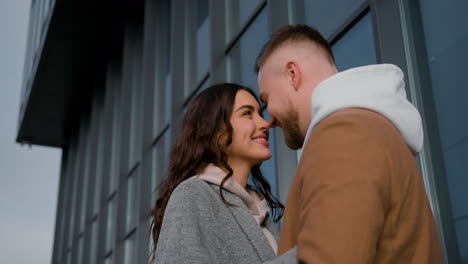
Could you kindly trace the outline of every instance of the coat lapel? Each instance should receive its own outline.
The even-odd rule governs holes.
[[[275,238],[277,242],[278,241],[279,241],[280,234],[276,225],[273,221],[272,217],[269,215],[267,215],[264,221],[264,223],[266,227],[271,233]]]
[[[276,256],[265,235],[257,223],[254,218],[250,213],[239,197],[227,191],[226,190],[223,194],[228,202],[238,206],[227,206],[227,207],[242,230],[251,243],[253,247],[256,251],[262,262],[270,260]],[[270,227],[266,227],[270,230]]]

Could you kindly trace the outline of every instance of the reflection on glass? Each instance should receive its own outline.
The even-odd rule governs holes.
[[[161,133],[168,123],[170,119],[171,107],[171,74],[169,71],[164,77],[162,84],[163,89],[156,87],[153,100],[154,99],[155,104],[153,110],[154,111],[153,116],[154,116],[153,129],[154,132],[153,135],[154,138],[158,137],[160,133]]]
[[[157,189],[156,189],[162,178],[166,176],[168,159],[170,135],[170,129],[164,132],[164,134],[158,141],[155,145],[152,150],[152,167],[151,190],[151,206],[154,206],[156,199],[158,195]]]
[[[138,177],[138,172],[139,168],[138,167],[128,179],[127,186],[127,191],[126,212],[126,232],[129,232],[135,225],[135,217],[136,219],[135,210],[135,205],[136,197],[135,199],[136,191],[136,177]]]
[[[192,1],[187,1],[186,10],[187,23],[186,28],[187,41],[185,43],[185,48],[187,51],[188,56],[186,58],[186,71],[187,76],[185,79],[185,97],[191,96],[189,95],[197,86],[197,84],[201,82],[205,74],[209,72],[210,58],[210,49],[211,45],[210,40],[210,21],[208,0],[190,0]]]
[[[76,141],[74,143],[74,147],[73,147],[75,154],[74,155],[73,171],[72,175],[73,179],[73,183],[70,187],[72,193],[71,196],[71,206],[70,211],[71,211],[69,220],[68,233],[68,245],[67,243],[68,248],[72,248],[73,239],[74,227],[75,225],[77,197],[78,187],[79,171],[80,157],[79,152],[80,154],[80,149],[78,145]]]
[[[337,67],[339,71],[343,71],[355,67],[373,64],[377,63],[376,58],[375,47],[371,14],[368,12],[344,35],[331,47],[334,54]]]
[[[240,32],[242,26],[243,26],[247,23],[249,18],[253,13],[255,9],[259,4],[262,0],[228,0],[226,3],[226,32],[227,30],[226,38],[226,42],[229,42],[234,36]]]
[[[268,40],[268,17],[266,8],[263,9],[239,40],[228,53],[228,81],[245,85],[254,90],[258,95],[257,82],[257,76],[254,70],[256,59],[263,46]]]
[[[204,74],[209,71],[209,59],[210,55],[208,50],[205,45],[210,45],[209,39],[210,35],[209,32],[209,17],[207,16],[203,22],[197,30],[196,37],[197,38],[196,45],[197,48],[196,53],[196,81],[200,81]]]
[[[132,168],[138,160],[140,129],[141,101],[140,97],[143,93],[141,81],[142,77],[142,70],[143,30],[141,25],[137,25],[135,29],[129,35],[126,43],[129,55],[128,64],[129,73],[130,82],[129,80],[130,88],[130,122],[129,145],[129,152],[128,169]]]
[[[106,253],[113,249],[113,243],[115,235],[115,197],[108,202],[107,213],[106,233],[105,250]]]
[[[305,23],[309,25],[317,28],[326,39],[329,39],[331,35],[351,17],[356,10],[360,8],[367,0],[315,0],[317,1],[303,0],[304,6],[302,10],[298,10],[299,12],[304,11]]]
[[[161,157],[163,153],[162,152],[163,143],[164,139],[160,139],[153,148],[152,151],[153,158],[152,159],[152,171],[151,186],[152,196],[151,203],[152,207],[155,204],[158,193],[156,189],[160,181],[162,176],[161,163],[162,159]]]
[[[67,264],[71,264],[71,263],[72,257],[71,259],[72,255],[71,257],[71,251],[68,251],[66,257],[66,262]]]
[[[201,85],[201,86],[198,90],[196,94],[197,95],[201,93],[203,91],[210,86],[211,82],[211,78],[209,76]]]
[[[152,237],[149,237],[148,242],[148,256],[150,256],[152,252],[154,243],[153,244],[153,240]],[[143,227],[147,230],[151,229],[150,228],[150,226],[153,219],[152,217],[149,217],[146,222],[146,226]]]
[[[211,78],[209,77],[205,80],[204,80],[200,87],[193,96],[194,97],[191,97],[189,102],[185,104],[184,109],[184,114],[185,114],[189,106],[193,101],[196,97],[198,95],[203,91],[209,87],[211,83]]]
[[[91,227],[91,235],[90,254],[90,264],[94,264],[97,263],[97,258],[98,240],[98,224],[97,220],[96,220],[92,222]]]
[[[85,224],[87,208],[88,192],[89,187],[88,184],[90,176],[90,166],[91,148],[91,144],[92,136],[91,131],[87,125],[83,124],[82,125],[86,131],[86,135],[82,143],[84,146],[84,155],[83,159],[84,159],[82,166],[83,166],[83,172],[82,176],[83,178],[81,187],[82,187],[81,197],[80,201],[79,201],[81,205],[80,209],[80,213],[79,232],[83,232]]]
[[[104,259],[104,264],[113,264],[113,256],[112,254],[108,256]]]
[[[124,264],[131,264],[135,263],[135,239],[136,241],[135,232],[134,234],[124,241]]]
[[[98,213],[100,208],[101,190],[103,174],[103,163],[105,135],[104,132],[104,109],[101,107],[98,111],[99,115],[97,125],[97,146],[96,161],[94,185],[94,197],[92,213],[94,216]]]
[[[171,116],[170,118],[171,109],[170,111],[171,105],[169,102],[171,102],[171,89],[172,85],[171,80],[172,75],[171,72],[169,72],[166,77],[165,82],[165,87],[166,91],[165,95],[165,99],[167,103],[165,105],[164,113],[164,117],[167,123],[169,119],[170,120]]]
[[[112,91],[113,100],[112,115],[112,129],[111,150],[110,152],[111,158],[109,181],[109,190],[108,195],[115,191],[117,187],[117,183],[119,166],[119,161],[118,163],[119,155],[119,139],[120,112],[121,107],[120,96],[120,82],[119,77],[120,73],[113,64],[109,70],[109,76],[107,80],[111,82],[110,87]]]
[[[43,21],[42,22],[44,23],[46,21],[48,13],[49,4],[49,0],[43,0],[42,7],[42,15],[43,13],[42,17]]]
[[[171,35],[171,22],[170,1],[157,1],[156,5],[157,5],[156,29],[155,38],[156,41],[155,46],[155,84],[153,92],[153,136],[157,137],[169,120],[170,106],[170,59],[171,47],[170,43]]]
[[[79,241],[78,241],[77,258],[77,263],[82,263],[83,261],[83,237],[80,237]]]

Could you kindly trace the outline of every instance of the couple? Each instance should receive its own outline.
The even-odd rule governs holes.
[[[330,47],[326,41],[316,30],[304,25],[287,25],[274,33],[258,57],[256,67],[261,100],[266,104],[271,118],[270,123],[262,118],[258,98],[249,88],[233,84],[219,84],[204,90],[191,104],[185,116],[179,136],[171,152],[168,175],[160,186],[160,194],[155,206],[151,232],[154,244],[153,255],[155,263],[442,263],[442,254],[436,227],[418,168],[413,156],[422,149],[422,127],[420,115],[406,98],[402,71],[394,65],[378,65],[355,68],[338,74]],[[283,215],[283,205],[272,195],[270,186],[261,173],[259,163],[272,157],[268,145],[268,129],[279,125],[284,131],[286,144],[293,149],[304,148],[291,185],[284,212],[284,219],[280,237],[273,221],[278,221]]]

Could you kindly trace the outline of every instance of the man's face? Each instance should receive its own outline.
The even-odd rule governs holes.
[[[267,105],[267,110],[270,116],[270,123],[271,127],[280,126],[285,134],[285,142],[287,146],[293,149],[298,149],[302,147],[304,140],[304,135],[300,132],[299,125],[299,114],[293,102],[292,97],[294,90],[291,84],[286,77],[268,70],[263,71],[260,69],[258,77],[258,83],[261,101]]]

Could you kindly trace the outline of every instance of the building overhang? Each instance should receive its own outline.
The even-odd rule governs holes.
[[[75,1],[57,0],[51,15],[42,48],[39,52],[37,66],[30,76],[25,77],[28,92],[22,99],[19,117],[19,123],[16,141],[20,143],[59,147],[68,146],[70,136],[79,125],[80,114],[84,111],[89,111],[91,103],[93,89],[104,89],[107,58],[113,54],[121,52],[123,28],[122,1]]]

